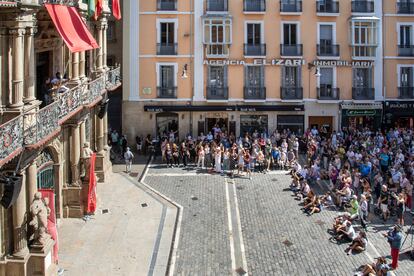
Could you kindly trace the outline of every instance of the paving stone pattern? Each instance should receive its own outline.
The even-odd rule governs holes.
[[[330,234],[326,231],[331,227],[333,219],[339,212],[332,210],[325,210],[308,218],[300,209],[300,202],[295,200],[287,189],[291,178],[285,175],[253,174],[253,181],[245,178],[235,178],[235,182],[240,211],[242,231],[246,253],[249,275],[352,275],[359,266],[368,263],[380,255],[389,255],[390,251],[387,241],[381,236],[392,224],[385,225],[374,218],[373,223],[369,228],[368,236],[370,244],[367,251],[360,254],[347,256],[344,251],[348,244],[337,245],[329,241]],[[184,207],[175,275],[231,275],[231,262],[225,193],[225,180],[223,176],[215,175],[197,175],[177,176],[178,173],[187,173],[181,169],[167,169],[160,166],[150,169],[145,182]],[[395,275],[414,275],[414,263],[405,256],[400,256],[400,266]],[[318,193],[324,192],[325,188],[323,184],[314,187]],[[196,196],[198,200],[192,200],[191,196]],[[411,223],[411,218],[406,222]]]
[[[184,207],[175,272],[174,275],[231,275],[231,258],[227,216],[226,209],[226,203],[224,181],[223,177],[217,176],[174,177],[162,176],[148,176],[144,182],[178,203]],[[148,172],[153,173],[153,169]]]

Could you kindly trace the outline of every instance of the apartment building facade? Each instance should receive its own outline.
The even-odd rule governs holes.
[[[303,132],[307,127],[324,126],[331,131],[344,126],[372,126],[379,129],[382,122],[384,96],[383,79],[383,1],[285,0],[215,0],[193,1],[154,0],[150,1],[131,1],[124,17],[124,30],[128,25],[131,33],[124,36],[124,77],[129,86],[124,89],[124,108],[123,129],[131,138],[137,135],[157,135],[174,130],[181,138],[190,133],[195,136],[210,131],[215,124],[238,136],[256,130],[272,133],[275,129],[290,129],[296,132]]]
[[[384,108],[384,123],[389,126],[414,126],[414,39],[414,1],[401,0],[397,1],[385,1],[383,18],[384,24],[384,93],[385,97]]]
[[[87,1],[69,1],[9,0],[0,2],[0,183],[0,275],[56,275],[58,251],[58,225],[63,222],[63,218],[72,217],[80,218],[87,213],[86,204],[89,184],[85,179],[85,164],[89,160],[85,150],[89,144],[89,149],[96,152],[96,176],[102,182],[110,171],[109,154],[107,144],[108,125],[105,111],[107,92],[120,86],[120,68],[107,67],[107,19],[110,13],[108,1],[104,1],[103,14],[96,20],[91,20],[87,15]],[[42,235],[41,243],[37,238],[35,226],[37,205],[33,205],[37,192],[42,192],[42,201],[46,205],[45,194],[49,195],[47,218],[48,232],[51,236]],[[44,221],[38,221],[41,228]]]

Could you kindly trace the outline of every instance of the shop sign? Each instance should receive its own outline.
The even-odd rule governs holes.
[[[306,64],[306,61],[302,59],[273,59],[269,60],[265,59],[254,59],[252,62],[248,62],[244,60],[204,60],[203,64],[206,65],[228,65],[232,66],[237,65],[254,65],[275,66],[301,66]]]
[[[313,65],[318,66],[337,67],[352,67],[369,68],[374,66],[374,62],[372,61],[353,61],[335,60],[315,60],[314,62],[313,60]]]
[[[148,107],[147,106],[146,111],[151,112],[164,112],[164,109],[162,108],[156,107],[150,108],[152,107]]]
[[[386,102],[386,107],[390,109],[414,109],[414,102]]]
[[[347,116],[375,116],[376,114],[376,110],[347,110],[346,113]]]
[[[256,108],[248,108],[240,107],[240,111],[243,112],[256,112]]]
[[[142,90],[142,94],[145,95],[151,95],[152,91],[152,88],[150,87],[144,87]]]

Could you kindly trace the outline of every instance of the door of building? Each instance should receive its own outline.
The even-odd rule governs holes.
[[[333,131],[333,117],[331,116],[309,116],[309,127],[311,128],[316,127],[319,131],[323,126],[329,134],[330,133]]]
[[[211,131],[213,133],[212,129],[216,126],[214,125],[218,125],[219,127],[223,132],[228,131],[228,118],[206,118],[206,128],[205,132],[208,133]]]

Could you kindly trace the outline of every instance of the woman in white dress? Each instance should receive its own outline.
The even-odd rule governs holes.
[[[221,167],[221,158],[222,152],[220,146],[217,146],[215,153],[215,170],[217,173],[221,173],[222,172]]]

